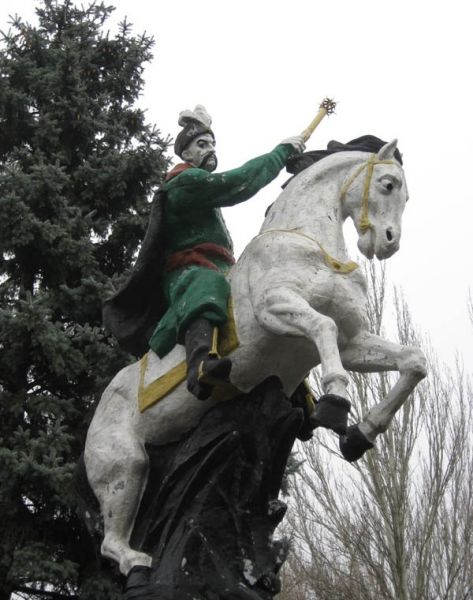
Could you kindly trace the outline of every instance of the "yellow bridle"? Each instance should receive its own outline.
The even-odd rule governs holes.
[[[382,160],[378,159],[376,154],[372,154],[370,158],[359,167],[348,179],[342,186],[340,196],[342,203],[350,187],[360,174],[366,169],[366,175],[364,185],[362,203],[362,207],[359,226],[362,233],[363,233],[373,226],[372,225],[369,220],[368,212],[369,204],[369,194],[374,168],[376,165],[383,164],[399,164],[394,160]]]
[[[349,188],[359,175],[366,169],[366,176],[364,184],[362,203],[362,209],[360,217],[360,228],[363,233],[372,227],[368,216],[369,198],[369,194],[374,167],[380,164],[394,164],[399,165],[398,161],[387,159],[378,159],[376,154],[373,154],[346,180],[341,189],[340,197],[342,202],[344,200]],[[283,233],[294,234],[305,238],[316,244],[319,248],[327,265],[340,274],[347,274],[358,268],[358,264],[352,261],[342,262],[330,255],[320,243],[319,241],[296,228],[292,229],[268,229],[259,234],[254,240],[264,235],[272,233]]]

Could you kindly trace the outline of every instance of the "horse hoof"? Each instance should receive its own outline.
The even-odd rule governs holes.
[[[339,444],[340,450],[344,458],[349,462],[354,462],[363,456],[366,451],[374,447],[374,446],[359,429],[358,424],[348,427],[346,435],[340,437]]]
[[[314,428],[321,427],[327,428],[332,430],[342,437],[347,434],[347,425],[348,415],[351,405],[348,400],[340,396],[333,394],[326,394],[320,397],[310,418],[311,423]]]
[[[150,580],[151,568],[146,566],[134,566],[130,571],[127,577],[125,592],[125,600],[137,598],[147,597],[148,588]]]

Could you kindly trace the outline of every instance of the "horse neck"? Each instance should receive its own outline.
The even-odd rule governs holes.
[[[343,234],[343,212],[341,202],[341,189],[348,173],[361,159],[365,159],[365,153],[351,152],[332,155],[304,170],[293,179],[279,196],[270,210],[263,224],[261,232],[273,229],[296,230],[314,238],[330,252],[337,254],[339,259],[347,254]]]

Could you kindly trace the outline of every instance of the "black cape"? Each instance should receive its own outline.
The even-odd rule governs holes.
[[[147,230],[135,264],[128,279],[122,288],[114,295],[105,301],[103,305],[103,324],[115,337],[123,349],[136,356],[142,356],[148,349],[148,342],[154,330],[167,308],[167,304],[164,297],[162,281],[164,265],[164,253],[163,216],[166,193],[162,190],[158,190],[153,198]]]

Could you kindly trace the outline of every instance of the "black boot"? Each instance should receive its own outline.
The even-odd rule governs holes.
[[[231,369],[231,360],[227,358],[220,358],[213,342],[214,327],[210,322],[205,319],[201,318],[193,322],[186,331],[185,338],[185,342],[187,366],[187,387],[190,392],[200,400],[204,400],[210,397],[214,386],[220,382],[227,382]]]

